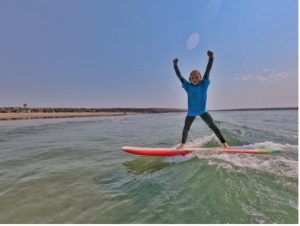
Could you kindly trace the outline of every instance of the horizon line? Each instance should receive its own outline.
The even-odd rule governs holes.
[[[24,106],[22,107],[0,107],[0,109],[12,109],[10,108],[17,109],[25,109],[23,108],[30,109],[77,109],[82,109],[80,110],[86,109],[90,109],[107,110],[112,109],[110,110],[116,109],[120,109],[118,110],[125,109],[162,109],[183,110],[187,110],[186,108],[166,107],[36,107]],[[206,111],[225,111],[244,110],[271,110],[298,109],[298,106],[294,106],[290,107],[242,107],[238,108],[218,109],[210,109]]]

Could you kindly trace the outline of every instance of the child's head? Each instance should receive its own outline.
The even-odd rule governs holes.
[[[202,77],[200,71],[198,70],[194,70],[190,73],[189,80],[193,85],[197,85],[201,80]]]

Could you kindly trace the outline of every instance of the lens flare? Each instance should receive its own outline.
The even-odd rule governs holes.
[[[191,50],[193,49],[198,45],[199,41],[199,34],[197,33],[192,33],[194,34],[190,35],[188,39],[186,44],[187,48],[187,49]]]

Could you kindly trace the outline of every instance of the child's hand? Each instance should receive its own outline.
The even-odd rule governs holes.
[[[178,58],[176,58],[173,60],[173,64],[176,65],[177,65],[178,61]]]
[[[213,58],[214,54],[213,51],[209,50],[208,49],[207,54],[209,58]]]

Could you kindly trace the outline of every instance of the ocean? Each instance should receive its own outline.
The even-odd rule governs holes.
[[[148,224],[157,223],[166,224],[181,223],[185,224],[194,223],[200,224],[209,223],[217,224],[230,223],[240,224],[264,223],[293,224],[298,223],[298,110],[279,110],[275,111],[222,111],[210,112],[230,145],[253,145],[259,147],[271,147],[280,148],[283,152],[266,155],[198,153],[180,157],[143,157],[122,152],[120,146],[174,147],[180,143],[185,113],[145,114],[103,117],[0,121],[0,223],[95,223],[104,224],[133,223]],[[193,124],[188,137],[189,145],[195,147],[210,147],[219,146],[217,139],[199,116]]]

